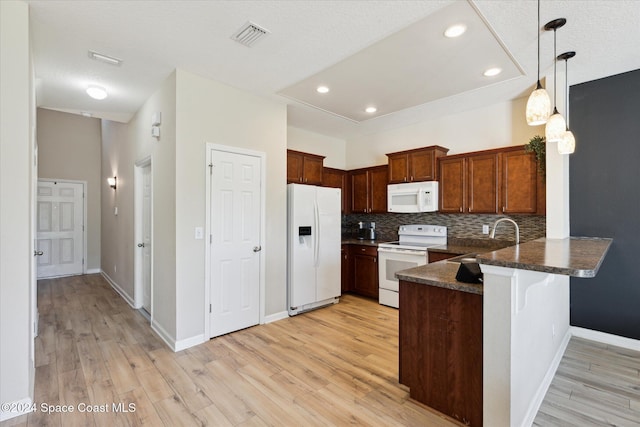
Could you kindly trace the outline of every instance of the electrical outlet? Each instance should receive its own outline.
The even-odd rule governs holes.
[[[485,234],[489,234],[489,225],[484,224],[483,226],[482,224],[482,233]]]

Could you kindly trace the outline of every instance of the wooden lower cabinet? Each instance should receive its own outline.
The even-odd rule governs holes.
[[[350,260],[349,245],[343,244],[341,247],[341,289],[342,293],[348,292],[352,290],[350,268]]]
[[[410,388],[410,397],[460,421],[471,426],[482,426],[482,338],[483,334],[482,321],[482,295],[475,294],[400,280],[399,306],[399,381]]]
[[[452,258],[463,254],[456,254],[440,252],[434,252],[430,250],[428,250],[428,263],[432,263]]]
[[[378,299],[379,295],[378,272],[378,264],[377,247],[364,245],[350,245],[349,252],[350,261],[349,265],[350,281],[351,286],[350,290],[355,293],[364,296]]]

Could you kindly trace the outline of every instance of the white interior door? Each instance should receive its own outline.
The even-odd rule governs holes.
[[[40,180],[38,184],[37,203],[37,250],[43,254],[37,257],[38,267],[38,278],[83,274],[84,252],[84,184],[75,182],[47,181]]]
[[[210,269],[210,336],[213,337],[258,324],[259,320],[261,243],[260,242],[261,206],[261,158],[254,156],[228,152],[213,149],[211,154],[210,213],[211,232]]]
[[[140,249],[142,252],[142,284],[143,296],[142,307],[149,313],[151,313],[151,196],[152,192],[151,169],[151,163],[142,168],[142,184],[143,188],[142,201],[142,246]]]

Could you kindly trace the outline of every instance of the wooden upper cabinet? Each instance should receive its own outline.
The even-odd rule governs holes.
[[[385,165],[375,167],[355,170],[349,172],[351,179],[351,202],[350,209],[352,213],[383,213],[387,212],[387,199],[388,167]]]
[[[444,157],[439,159],[439,189],[440,201],[439,211],[445,213],[461,213],[465,211],[466,207],[466,192],[465,165],[466,167],[465,157]]]
[[[322,185],[323,179],[323,164],[324,156],[320,156],[312,154],[304,153],[292,150],[287,150],[287,183],[300,183],[314,185]]]
[[[446,213],[527,214],[545,214],[545,200],[543,179],[538,173],[534,153],[526,153],[522,145],[443,157],[438,159],[439,167],[439,176],[440,212]]]
[[[448,149],[438,146],[431,146],[412,150],[387,154],[389,169],[388,178],[390,184],[397,183],[425,181],[437,180],[437,158],[447,155]]]
[[[506,214],[521,213],[538,213],[538,182],[541,178],[537,171],[537,164],[533,153],[526,153],[521,145],[513,149],[501,153],[502,159],[502,173],[501,212]]]
[[[348,206],[350,198],[347,176],[347,172],[343,170],[331,168],[324,167],[322,177],[322,186],[325,187],[340,188],[342,193],[341,195],[342,199],[342,213],[348,213],[346,209]]]
[[[472,213],[489,213],[493,214],[498,213],[499,195],[499,156],[496,152],[489,154],[482,154],[469,156],[466,160],[467,164],[467,212]]]

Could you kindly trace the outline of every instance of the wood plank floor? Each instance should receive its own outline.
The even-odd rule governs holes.
[[[590,341],[573,337],[570,342],[534,422],[534,426],[640,426],[640,352]]]
[[[353,296],[344,296],[339,304],[273,323],[254,327],[211,340],[204,344],[176,353],[172,352],[151,330],[147,320],[114,292],[99,274],[39,281],[38,285],[39,335],[36,340],[36,371],[35,390],[36,412],[6,421],[1,426],[192,426],[300,426],[355,425],[378,426],[454,426],[461,425],[408,398],[408,389],[398,383],[398,318],[396,310]],[[74,413],[43,413],[42,403],[50,405],[73,405]],[[113,404],[129,409],[135,407],[135,412],[116,412]],[[93,405],[98,412],[80,412],[84,406]]]
[[[0,426],[188,426],[192,425],[233,426],[304,426],[351,425],[384,426],[455,426],[459,424],[409,399],[407,388],[397,382],[398,350],[398,311],[348,294],[336,305],[266,325],[261,325],[211,340],[206,343],[178,353],[172,352],[151,330],[147,320],[113,291],[99,274],[40,281],[38,287],[40,330],[36,342],[36,412],[2,422]],[[535,422],[539,426],[640,426],[640,353],[573,338]],[[73,405],[74,413],[43,413],[42,405]],[[99,412],[78,411],[82,405],[90,405]],[[113,404],[136,410],[131,412],[116,411]]]

